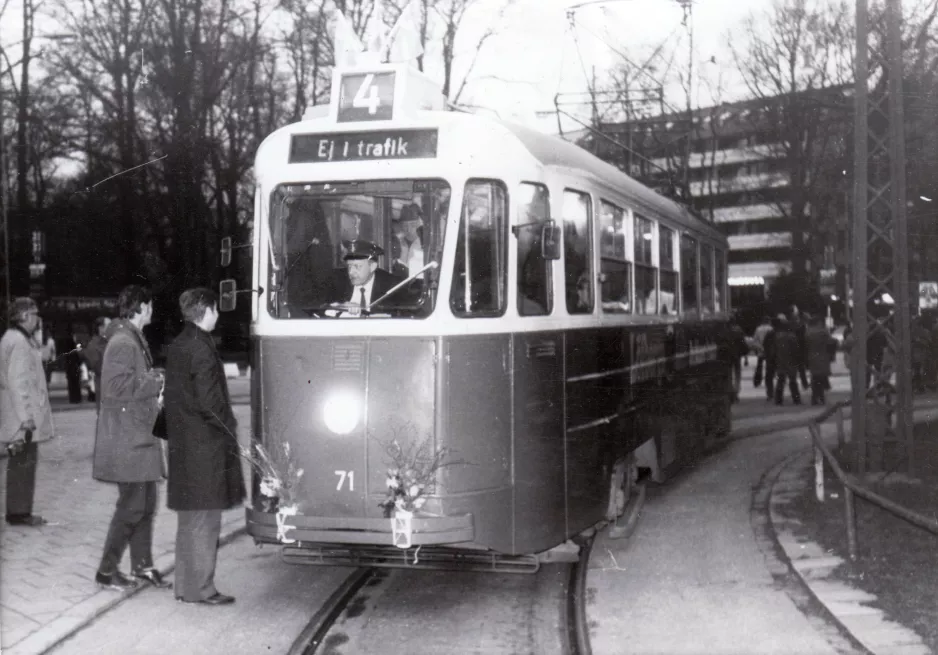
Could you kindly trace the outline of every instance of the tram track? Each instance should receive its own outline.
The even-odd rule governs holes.
[[[335,590],[309,621],[291,646],[288,655],[351,655],[362,652],[382,652],[388,655],[434,653],[445,643],[445,652],[530,653],[540,655],[591,655],[587,609],[587,575],[593,538],[589,538],[581,544],[578,562],[546,564],[534,575],[498,574],[474,572],[363,568],[355,569]]]

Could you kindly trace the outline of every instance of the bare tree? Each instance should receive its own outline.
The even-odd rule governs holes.
[[[832,200],[832,192],[839,199],[843,191],[828,188],[830,166],[842,167],[847,135],[850,131],[843,113],[830,108],[830,103],[836,104],[837,95],[851,83],[852,18],[845,1],[825,2],[811,0],[775,0],[773,6],[762,15],[750,15],[744,22],[747,39],[738,47],[730,40],[735,63],[751,96],[763,102],[752,120],[772,135],[783,161],[788,184],[785,202],[775,202],[781,214],[790,221],[792,237],[792,274],[804,277],[810,259],[811,235]]]

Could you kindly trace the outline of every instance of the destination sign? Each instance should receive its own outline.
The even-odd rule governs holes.
[[[383,131],[315,134],[300,134],[292,136],[289,163],[306,163],[348,161],[388,160],[427,158],[436,157],[437,151],[438,131],[434,129],[401,129]]]

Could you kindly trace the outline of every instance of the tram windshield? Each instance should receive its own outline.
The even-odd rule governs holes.
[[[376,316],[413,318],[427,316],[433,309],[451,189],[443,180],[386,180],[381,181],[293,184],[279,186],[272,193],[269,218],[270,256],[269,282],[271,291],[268,310],[273,317],[282,319],[320,317]],[[350,246],[356,255],[368,252],[375,254],[373,260],[353,259],[351,264],[360,264],[358,272],[345,265]],[[384,295],[403,282],[407,282],[388,295]],[[364,289],[371,291],[367,299]]]

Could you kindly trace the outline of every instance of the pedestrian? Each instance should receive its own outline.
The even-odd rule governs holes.
[[[758,388],[762,382],[764,373],[765,357],[765,342],[767,335],[773,330],[771,320],[768,316],[763,316],[761,323],[755,329],[753,337],[757,353],[757,362],[755,371],[753,377],[753,386]]]
[[[112,319],[102,316],[95,318],[95,333],[86,348],[82,349],[81,354],[82,361],[87,367],[91,375],[89,386],[89,400],[96,402],[96,407],[100,412],[100,399],[101,365],[107,340],[105,334]]]
[[[8,319],[9,327],[0,339],[0,443],[7,452],[5,520],[8,524],[35,527],[47,523],[40,515],[33,514],[38,449],[37,443],[53,438],[54,427],[47,386],[42,364],[40,321],[38,307],[31,298],[21,297],[13,300],[9,308]]]
[[[784,315],[779,315],[774,341],[776,378],[775,387],[775,403],[783,406],[784,400],[785,383],[789,384],[793,404],[797,405],[801,404],[800,394],[797,382],[799,367],[802,355],[797,336]]]
[[[797,339],[797,369],[803,390],[809,390],[809,384],[806,371],[807,355],[807,351],[805,338],[807,322],[810,318],[809,313],[801,314],[797,305],[792,305],[792,318],[790,326]]]
[[[914,317],[911,322],[910,336],[911,340],[912,383],[914,392],[919,393],[925,391],[926,383],[926,364],[930,345],[931,335],[929,331],[925,326],[921,317]]]
[[[66,350],[64,355],[65,365],[65,369],[69,403],[74,404],[78,404],[82,402],[81,379],[81,359],[79,355],[79,343],[73,334],[69,333],[66,338],[65,345]]]
[[[93,461],[93,477],[102,482],[117,483],[118,497],[95,580],[101,587],[120,590],[137,587],[137,579],[163,589],[170,586],[152,566],[152,531],[157,502],[157,483],[163,476],[162,443],[152,434],[159,409],[159,399],[163,384],[163,375],[153,369],[153,360],[142,329],[152,321],[153,307],[150,291],[133,284],[123,289],[118,296],[119,319],[110,324],[106,333],[107,342],[101,364],[100,409],[98,413]],[[131,572],[136,580],[126,577],[118,568],[128,543],[130,548]]]
[[[824,326],[822,317],[818,316],[811,319],[805,333],[805,339],[807,355],[807,364],[811,377],[811,405],[825,405],[825,392],[829,387],[829,379],[831,372],[831,361],[836,352],[836,342]]]
[[[741,363],[743,358],[748,352],[749,348],[746,338],[745,333],[739,323],[738,315],[731,320],[729,336],[728,355],[730,360],[732,376],[732,402],[738,402],[741,385]]]
[[[47,386],[51,383],[51,376],[57,353],[56,348],[55,341],[50,328],[42,323],[40,319],[41,348],[42,360]]]
[[[211,335],[218,320],[217,298],[214,292],[205,288],[193,288],[182,293],[178,302],[186,324],[181,333],[168,347],[165,398],[167,433],[169,448],[168,507],[177,512],[178,522],[176,541],[175,595],[180,602],[220,605],[234,603],[234,597],[220,593],[214,583],[222,511],[240,504],[246,497],[234,416],[222,363]]]
[[[765,355],[765,387],[767,401],[774,401],[775,378],[776,372],[776,357],[775,340],[779,328],[780,320],[784,320],[785,316],[781,314],[772,321],[772,329],[766,334],[763,342]]]

